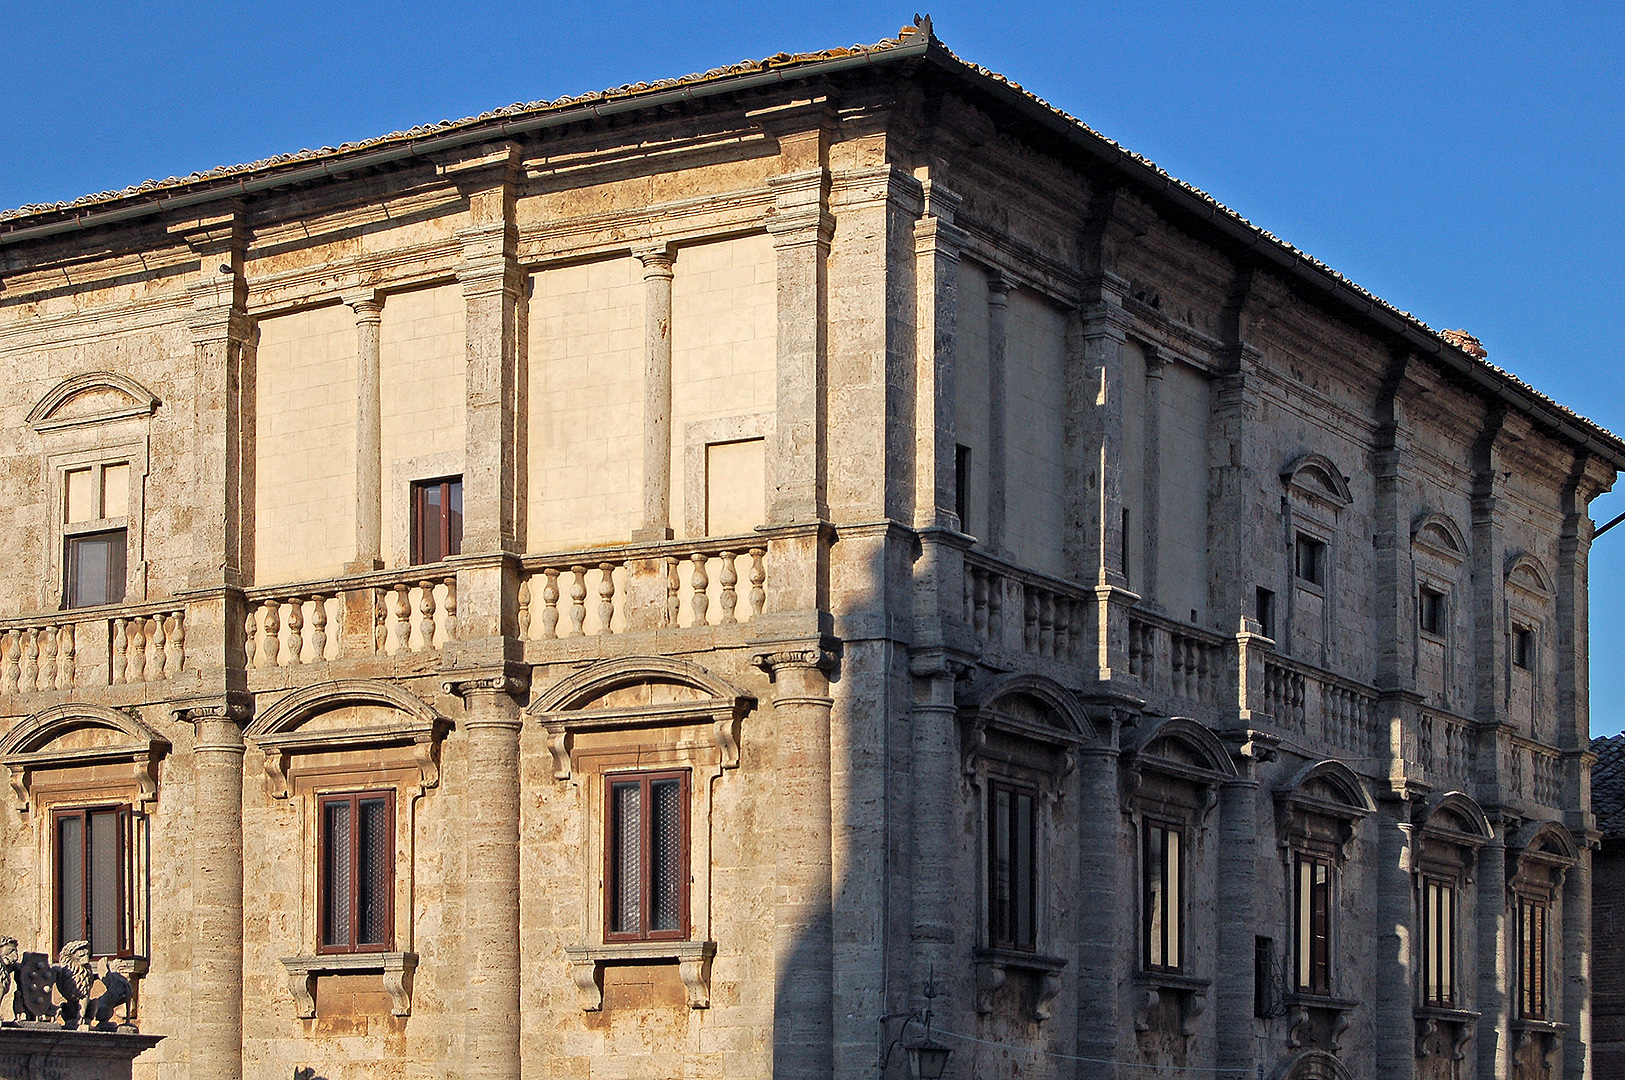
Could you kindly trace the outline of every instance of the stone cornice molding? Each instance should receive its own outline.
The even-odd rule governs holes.
[[[39,400],[26,416],[25,421],[35,432],[40,432],[151,416],[162,403],[153,392],[131,377],[116,372],[94,371],[75,375],[61,381]],[[127,397],[131,403],[127,406],[102,410],[89,415],[57,419],[56,415],[68,402],[85,393],[102,389],[115,391]]]
[[[245,734],[263,753],[267,795],[276,800],[290,797],[289,773],[293,756],[300,754],[340,752],[378,747],[410,745],[420,779],[414,795],[439,785],[439,747],[452,723],[430,705],[396,685],[376,680],[350,679],[311,685],[284,696],[264,711],[248,727]],[[363,727],[300,729],[308,720],[333,710],[358,705],[376,705],[394,710],[403,718]]]
[[[26,814],[32,803],[32,778],[37,771],[107,764],[130,763],[138,801],[144,804],[155,800],[157,793],[156,763],[171,749],[170,741],[131,713],[89,704],[69,703],[51,707],[21,720],[0,738],[0,764],[7,768],[17,811]],[[52,750],[49,745],[62,735],[83,727],[97,727],[117,733],[117,741],[102,746]]]

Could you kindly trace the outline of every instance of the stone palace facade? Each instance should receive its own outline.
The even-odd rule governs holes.
[[[0,497],[0,751],[11,793],[0,817],[0,930],[51,956],[74,939],[132,981],[136,1022],[166,1039],[137,1063],[137,1076],[193,1079],[903,1077],[929,1026],[953,1077],[1583,1078],[1588,1055],[1587,506],[1625,462],[1622,442],[1491,365],[1468,335],[1433,331],[933,38],[928,21],[876,46],[787,55],[0,216]]]

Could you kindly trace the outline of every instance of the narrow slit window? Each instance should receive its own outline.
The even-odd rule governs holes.
[[[961,531],[970,532],[969,514],[970,494],[971,448],[963,445],[957,445],[955,455],[955,512],[959,519]]]
[[[1176,972],[1182,970],[1183,906],[1183,832],[1179,829],[1159,823],[1148,823],[1145,828],[1142,901],[1144,935],[1143,964],[1147,970]]]
[[[1330,906],[1331,866],[1326,859],[1301,854],[1296,861],[1296,910],[1295,927],[1296,947],[1295,984],[1298,992],[1327,996],[1330,992]]]
[[[1030,951],[1036,948],[1036,795],[1032,790],[995,782],[989,788],[989,942],[995,947]]]
[[[1424,878],[1422,924],[1424,1002],[1431,1007],[1452,1008],[1455,1000],[1455,953],[1456,891],[1454,883],[1433,878]]]
[[[1520,1018],[1542,1020],[1546,1018],[1547,956],[1547,903],[1533,899],[1520,897],[1518,931],[1519,950],[1518,981],[1518,1011]]]

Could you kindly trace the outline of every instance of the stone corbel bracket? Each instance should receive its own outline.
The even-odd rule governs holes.
[[[19,722],[0,739],[0,764],[6,766],[17,812],[26,814],[31,807],[33,776],[40,771],[109,764],[129,763],[138,801],[144,805],[155,801],[158,792],[157,763],[171,749],[169,741],[136,717],[122,711],[84,704],[64,704],[39,712]],[[83,728],[102,728],[108,739],[103,745],[72,749],[52,749],[51,744],[64,734]]]
[[[685,942],[637,942],[566,946],[565,950],[583,1011],[596,1012],[603,1008],[603,969],[606,964],[630,964],[676,960],[680,976],[686,989],[690,1009],[705,1009],[710,1007],[711,966],[718,947],[714,941],[689,941]]]
[[[617,709],[596,709],[547,714],[542,718],[548,735],[546,740],[553,762],[555,780],[569,780],[573,772],[573,751],[577,732],[645,728],[657,723],[661,726],[708,725],[723,769],[737,769],[740,759],[740,722],[755,703],[751,697],[733,697],[665,704],[654,714],[645,706]]]
[[[985,1015],[993,1012],[995,992],[1007,982],[1009,969],[1027,971],[1038,980],[1038,989],[1030,1019],[1039,1023],[1052,1017],[1052,1002],[1061,989],[1061,973],[1067,963],[1066,959],[1003,949],[978,948],[975,957],[977,997],[977,1013]]]
[[[1179,1005],[1180,1035],[1187,1038],[1195,1035],[1198,1019],[1206,1011],[1210,981],[1170,972],[1142,972],[1135,975],[1136,995],[1135,1032],[1151,1031],[1151,1013],[1163,999],[1172,997]]]
[[[362,973],[381,973],[384,990],[391,996],[393,1016],[404,1017],[411,1015],[412,981],[418,961],[418,954],[406,952],[384,953],[360,953],[286,957],[280,959],[287,973],[288,986],[295,1002],[296,1015],[301,1019],[312,1019],[316,1017],[315,981],[322,975]]]

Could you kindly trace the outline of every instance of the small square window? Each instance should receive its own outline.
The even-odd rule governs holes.
[[[1421,631],[1435,635],[1442,634],[1445,621],[1445,595],[1439,591],[1423,586],[1418,590],[1418,623]]]
[[[125,598],[126,580],[126,529],[117,529],[71,536],[66,539],[66,591],[65,601],[68,608],[87,607],[121,602]]]
[[[92,957],[130,956],[133,926],[132,812],[126,805],[57,811],[53,816],[55,875],[56,951],[72,941],[83,940],[90,943]]]
[[[989,794],[989,942],[993,947],[1032,951],[1036,948],[1036,906],[1037,798],[1032,790],[996,782],[991,784]]]
[[[1276,639],[1275,598],[1275,593],[1271,590],[1260,587],[1255,589],[1255,617],[1260,626],[1262,635],[1272,639]]]
[[[1532,629],[1525,627],[1514,627],[1512,635],[1512,662],[1517,668],[1525,670],[1532,670],[1534,665],[1535,643],[1535,635]]]
[[[463,534],[463,494],[461,477],[450,477],[414,483],[412,490],[412,563],[418,565],[439,562],[448,557],[460,554]]]
[[[395,852],[393,791],[370,791],[322,797],[320,803],[321,896],[320,900],[321,952],[387,952],[393,944],[393,901]]]
[[[686,940],[689,935],[689,799],[687,770],[658,773],[626,774],[610,776],[607,786],[606,888],[605,941]]]
[[[1296,537],[1295,554],[1295,571],[1297,578],[1306,583],[1318,586],[1324,586],[1326,555],[1327,545],[1323,542],[1300,532]]]

